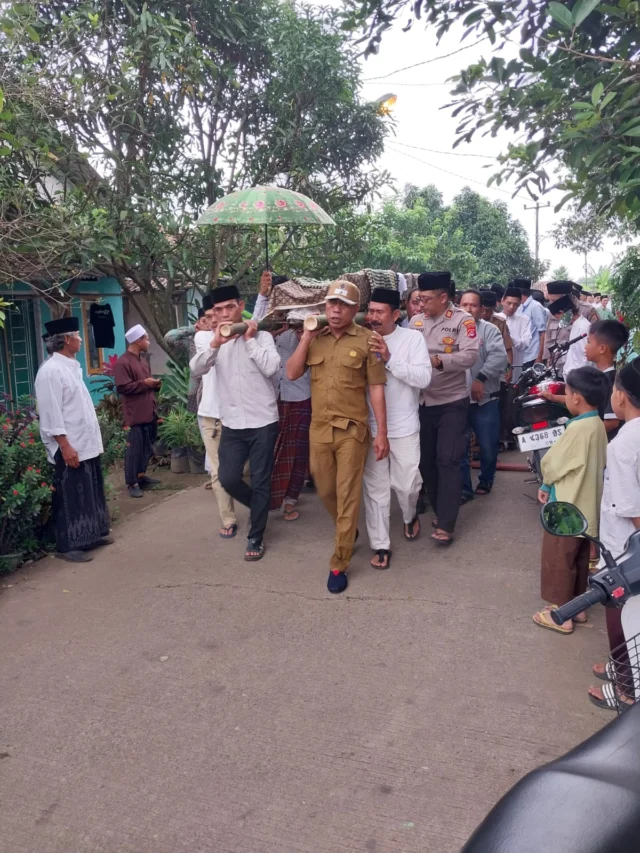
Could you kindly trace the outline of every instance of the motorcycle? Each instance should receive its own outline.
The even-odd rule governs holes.
[[[532,482],[542,483],[541,460],[543,455],[562,435],[569,419],[566,408],[559,403],[551,402],[539,395],[543,392],[564,396],[566,386],[560,377],[557,366],[558,360],[571,346],[584,338],[585,333],[563,344],[550,346],[550,362],[548,366],[541,363],[536,363],[523,372],[511,389],[516,395],[513,400],[515,421],[517,425],[512,431],[518,443],[519,451],[532,454],[528,459],[529,468],[536,478]]]
[[[640,848],[640,703],[625,706],[626,711],[599,732],[564,756],[528,774],[509,791],[482,822],[460,853],[613,853],[637,853]],[[559,625],[597,603],[610,607],[622,607],[631,597],[640,594],[640,530],[633,533],[623,554],[616,559],[595,539],[586,535],[587,520],[573,504],[556,502],[545,504],[541,512],[542,525],[549,533],[559,536],[582,536],[596,543],[606,566],[590,577],[588,591],[550,614]],[[634,699],[640,700],[640,647],[625,625],[628,653],[627,667],[632,671]]]

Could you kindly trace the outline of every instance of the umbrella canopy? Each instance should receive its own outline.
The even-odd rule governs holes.
[[[217,201],[206,210],[197,221],[197,226],[214,225],[277,225],[281,224],[304,225],[335,225],[334,220],[318,205],[314,201],[299,193],[271,186],[257,186],[232,193]]]

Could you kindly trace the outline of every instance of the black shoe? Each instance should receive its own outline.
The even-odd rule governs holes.
[[[105,536],[100,538],[97,542],[89,546],[82,548],[82,551],[90,551],[100,547],[106,546],[114,543],[115,541],[111,536]]]
[[[130,497],[135,498],[143,498],[143,493],[139,485],[137,484],[132,486],[128,486],[128,492]]]
[[[55,556],[66,561],[76,563],[85,563],[91,561],[93,558],[84,551],[70,551],[65,553],[58,552]]]
[[[149,477],[145,475],[138,478],[138,485],[142,488],[149,488],[158,485],[160,485],[162,481],[159,479]]]
[[[339,594],[345,591],[348,586],[348,581],[346,573],[342,572],[336,573],[330,571],[327,586],[329,592],[333,594]]]
[[[464,505],[474,500],[474,495],[473,493],[463,492],[462,494],[461,501],[461,505]]]

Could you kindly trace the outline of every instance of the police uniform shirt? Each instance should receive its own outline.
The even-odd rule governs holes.
[[[340,338],[335,337],[329,328],[325,328],[311,343],[306,362],[311,371],[312,420],[310,430],[310,438],[315,442],[328,443],[333,442],[333,427],[348,430],[359,442],[364,442],[369,435],[366,389],[368,385],[386,384],[386,371],[384,363],[369,348],[370,331],[353,323]]]
[[[446,311],[439,317],[434,319],[420,313],[412,318],[410,327],[423,332],[431,356],[438,355],[443,367],[434,369],[429,387],[421,393],[421,403],[428,406],[442,405],[460,400],[468,397],[468,392],[466,371],[474,365],[479,353],[479,341],[475,321],[469,314],[450,303]]]

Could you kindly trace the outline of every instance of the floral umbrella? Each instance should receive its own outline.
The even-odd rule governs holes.
[[[269,269],[268,246],[268,226],[288,224],[295,225],[336,225],[334,221],[322,208],[309,198],[299,193],[271,186],[257,186],[232,193],[217,201],[206,210],[197,221],[196,226],[219,225],[239,225],[244,226],[265,225],[266,268]]]

